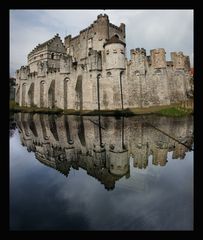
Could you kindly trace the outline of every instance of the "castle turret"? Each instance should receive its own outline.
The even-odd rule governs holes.
[[[130,50],[131,60],[131,66],[132,72],[138,71],[141,74],[145,74],[146,66],[145,67],[146,57],[146,50],[143,48],[139,49],[141,48],[135,48],[137,49],[132,49]]]
[[[29,66],[21,66],[20,70],[18,71],[17,80],[19,79],[20,80],[27,80],[28,78],[28,74],[30,73],[30,69]]]
[[[121,23],[119,29],[120,27],[121,32],[124,34],[123,37],[125,40],[125,24],[123,23]]]
[[[108,38],[109,40],[109,20],[107,15],[105,13],[104,15],[100,14],[101,15],[98,15],[97,19],[94,30],[95,28],[96,35],[94,37],[94,45],[95,45],[93,49],[97,50],[98,51],[103,50],[103,45]]]
[[[106,70],[113,69],[125,69],[125,48],[126,44],[117,37],[116,35],[114,36],[104,44],[106,61]]]
[[[190,60],[189,56],[185,56],[185,69],[189,71],[190,71],[190,67],[191,69],[190,64]]]
[[[70,54],[70,47],[71,39],[71,35],[69,35],[64,38],[64,42],[66,50],[66,52],[69,56]]]
[[[116,152],[111,150],[110,152],[109,150],[109,157],[110,169],[110,173],[111,173],[115,175],[120,175],[122,176],[128,173],[129,171],[129,163],[128,154],[127,150],[120,152]]]
[[[179,53],[175,52],[172,52],[171,54],[171,58],[173,62],[174,68],[177,69],[184,69],[185,67],[186,58],[183,53],[184,52],[177,52]]]
[[[166,68],[166,62],[165,55],[166,53],[164,49],[162,48],[157,48],[159,49],[154,49],[150,51],[151,59],[152,66],[155,68]]]

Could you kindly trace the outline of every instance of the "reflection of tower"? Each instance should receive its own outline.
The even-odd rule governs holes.
[[[148,148],[148,144],[138,143],[140,144],[137,144],[135,157],[134,160],[134,167],[138,167],[140,169],[144,168],[145,169],[148,165],[148,159],[149,153]]]
[[[185,156],[187,151],[189,150],[184,146],[181,144],[177,144],[176,142],[175,147],[175,148],[172,155],[172,159],[176,159],[181,158],[179,159],[184,159]]]
[[[148,161],[149,151],[148,142],[144,140],[146,133],[144,131],[144,126],[142,120],[138,125],[139,135],[138,133],[139,138],[139,142],[137,142],[135,149],[135,155],[133,163],[134,167],[136,167],[140,169],[144,168],[145,169],[148,165]]]
[[[120,176],[126,175],[129,171],[129,166],[128,151],[126,146],[124,142],[124,118],[122,115],[122,119],[121,122],[118,119],[116,122],[115,134],[115,138],[116,144],[110,144],[109,149],[109,156],[108,161],[109,159],[109,169],[112,174],[117,175],[122,175]],[[121,123],[121,127],[120,124],[120,122]]]
[[[95,143],[93,147],[94,155],[94,161],[96,165],[99,165],[104,167],[106,164],[106,152],[105,145],[102,141],[101,121],[101,117],[99,112],[98,121],[99,138],[99,143]]]
[[[152,163],[155,165],[165,166],[167,162],[168,145],[167,143],[160,141],[158,142],[157,142],[155,146],[152,151],[153,151],[153,154]]]

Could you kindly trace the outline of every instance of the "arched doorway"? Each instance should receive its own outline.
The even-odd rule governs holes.
[[[64,109],[68,109],[68,84],[69,78],[65,78],[64,81]]]
[[[122,111],[124,109],[123,98],[123,79],[124,71],[121,71],[120,74],[120,87],[121,101],[121,105]]]
[[[82,77],[80,74],[77,79],[76,88],[75,86],[76,96],[76,110],[82,110],[83,106],[83,99],[82,84]]]
[[[98,74],[97,77],[97,95],[98,109],[100,112],[100,82],[101,74]]]
[[[44,104],[45,100],[44,102],[45,87],[45,81],[41,81],[40,84],[40,106],[41,108],[45,106],[45,102]]]
[[[34,104],[34,84],[33,82],[30,86],[28,93],[28,100],[29,106],[33,106]]]
[[[55,80],[52,80],[52,81],[49,88],[48,93],[48,107],[50,108],[54,108],[55,106]]]
[[[23,83],[22,88],[22,106],[25,106],[26,104],[25,98],[26,92],[26,83]]]
[[[142,102],[142,84],[143,84],[141,80],[142,80],[141,77],[140,71],[136,70],[134,73],[134,83],[135,81],[137,88],[138,86],[138,96],[134,97],[136,96],[133,97],[137,99],[137,102],[140,108],[142,108],[143,103]]]

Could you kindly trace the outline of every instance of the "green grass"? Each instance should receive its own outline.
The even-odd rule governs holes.
[[[39,108],[36,106],[27,107],[25,106],[20,106],[14,101],[10,101],[9,103],[9,107],[11,112],[15,112],[32,113],[45,113],[49,114],[50,113],[61,114],[63,113],[63,109],[57,108],[51,108],[53,109],[45,108]]]
[[[192,110],[188,110],[180,107],[170,107],[172,108],[163,109],[157,112],[157,114],[163,116],[176,117],[180,117],[185,116],[192,113]]]

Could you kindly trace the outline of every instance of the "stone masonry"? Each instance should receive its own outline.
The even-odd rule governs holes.
[[[180,52],[171,52],[171,61],[166,61],[164,48],[154,49],[150,51],[150,56],[146,56],[146,50],[142,48],[138,48],[130,50],[131,57],[129,61],[126,57],[125,40],[126,36],[125,29],[125,24],[121,23],[119,27],[110,23],[107,14],[97,16],[97,19],[89,27],[81,31],[79,35],[73,37],[70,35],[66,37],[63,42],[57,33],[52,39],[36,46],[28,55],[28,65],[20,68],[16,73],[16,94],[15,100],[21,106],[33,106],[49,108],[56,108],[76,110],[111,110],[131,108],[144,108],[152,106],[168,105],[184,101],[193,96],[193,87],[191,83],[190,66],[190,62],[189,57]]]

